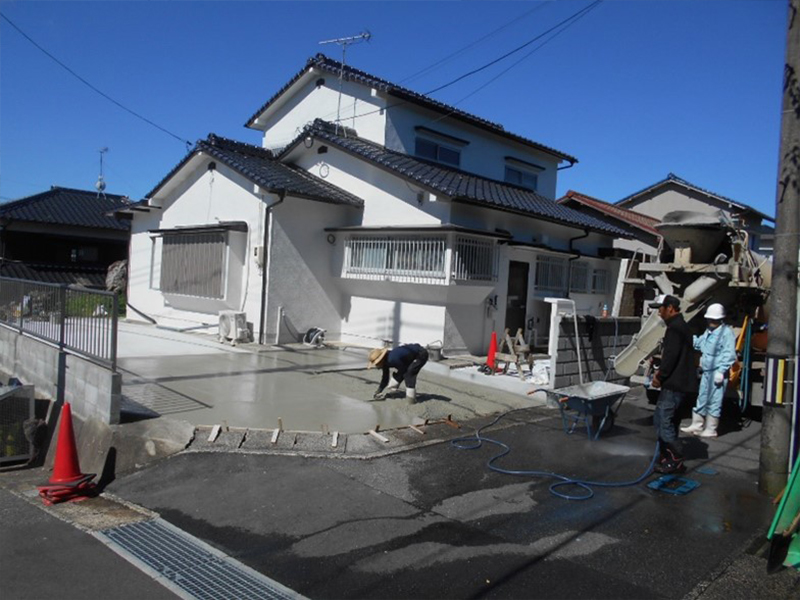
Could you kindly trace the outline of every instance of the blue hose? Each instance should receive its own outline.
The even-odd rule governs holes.
[[[486,442],[496,445],[504,449],[486,462],[489,469],[502,474],[519,476],[542,477],[553,478],[559,480],[548,487],[550,492],[554,495],[567,500],[590,500],[594,495],[593,487],[627,487],[639,484],[649,476],[652,472],[660,450],[658,441],[651,461],[646,471],[635,480],[623,482],[605,482],[591,481],[571,478],[553,472],[532,470],[515,470],[505,469],[494,464],[498,460],[511,452],[511,448],[504,443],[481,435],[481,430],[494,425],[503,418],[517,411],[528,409],[523,407],[500,414],[491,422],[477,429],[474,436],[461,437],[450,441],[457,450],[477,450]],[[558,487],[572,485],[577,486],[585,490],[585,495],[571,495],[557,490]]]

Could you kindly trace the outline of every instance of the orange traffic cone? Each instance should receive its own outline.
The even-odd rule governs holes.
[[[487,366],[491,369],[492,374],[496,369],[496,363],[497,341],[497,336],[495,331],[492,331],[490,342],[487,359]]]
[[[80,469],[71,417],[71,407],[69,403],[65,403],[62,409],[53,473],[47,485],[38,486],[40,496],[45,504],[49,505],[68,500],[82,499],[95,494],[96,486],[90,481],[96,474],[83,474]]]

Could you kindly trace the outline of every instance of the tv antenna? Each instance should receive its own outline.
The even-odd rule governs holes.
[[[108,147],[104,147],[99,150],[100,156],[100,174],[96,183],[95,186],[98,191],[98,198],[101,194],[105,196],[104,191],[106,187],[106,184],[104,180],[103,169],[103,155],[109,150]]]
[[[337,114],[335,128],[336,135],[338,133],[340,119],[341,103],[343,80],[343,74],[345,66],[346,56],[346,51],[348,46],[365,41],[369,41],[371,37],[371,33],[367,30],[362,31],[364,32],[354,36],[333,39],[319,42],[320,45],[329,44],[336,44],[342,47],[342,57],[339,78],[339,90],[337,106]],[[346,132],[343,127],[343,132],[346,138]]]

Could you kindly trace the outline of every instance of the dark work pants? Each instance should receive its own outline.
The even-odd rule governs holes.
[[[684,399],[685,394],[672,390],[662,389],[657,400],[654,416],[654,423],[663,452],[665,446],[674,452],[680,454],[680,449],[677,444],[678,438],[677,434],[678,426],[676,415]]]
[[[423,348],[409,366],[403,377],[405,383],[406,389],[411,388],[415,388],[416,386],[417,375],[428,360],[428,352]]]

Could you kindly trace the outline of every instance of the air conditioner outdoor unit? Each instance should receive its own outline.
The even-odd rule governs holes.
[[[250,342],[250,333],[246,319],[246,313],[233,311],[219,311],[219,340],[222,344],[230,339],[231,345],[236,345],[237,342]]]

